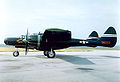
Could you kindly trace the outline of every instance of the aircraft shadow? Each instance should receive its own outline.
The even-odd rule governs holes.
[[[71,63],[73,64],[82,65],[91,65],[96,64],[92,62],[86,58],[82,58],[77,56],[65,55],[57,54],[56,58],[58,58]]]
[[[114,56],[104,56],[102,57],[114,58],[120,58],[120,57]]]

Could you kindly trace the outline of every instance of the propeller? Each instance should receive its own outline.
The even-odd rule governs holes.
[[[24,40],[23,38],[23,42],[25,43],[25,55],[27,55],[28,49],[28,30],[27,28],[27,32],[25,38]]]

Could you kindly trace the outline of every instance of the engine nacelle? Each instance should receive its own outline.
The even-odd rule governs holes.
[[[43,35],[43,39],[47,39],[49,41],[66,41],[71,40],[71,31],[67,30],[59,29],[53,28],[55,29],[51,28],[53,29],[46,29]]]

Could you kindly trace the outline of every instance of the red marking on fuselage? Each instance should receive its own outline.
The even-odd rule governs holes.
[[[111,42],[109,41],[101,41],[102,44],[111,44]]]

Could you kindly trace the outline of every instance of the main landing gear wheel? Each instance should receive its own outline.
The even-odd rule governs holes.
[[[47,56],[48,52],[49,51],[44,51],[44,55]]]
[[[53,50],[52,51],[48,51],[47,56],[49,58],[54,58],[56,54],[55,53]]]
[[[19,52],[18,51],[14,51],[13,54],[14,58],[15,57],[19,56]]]
[[[48,57],[49,58],[54,58],[56,54],[55,53],[51,48],[51,51],[44,51],[44,55]]]

